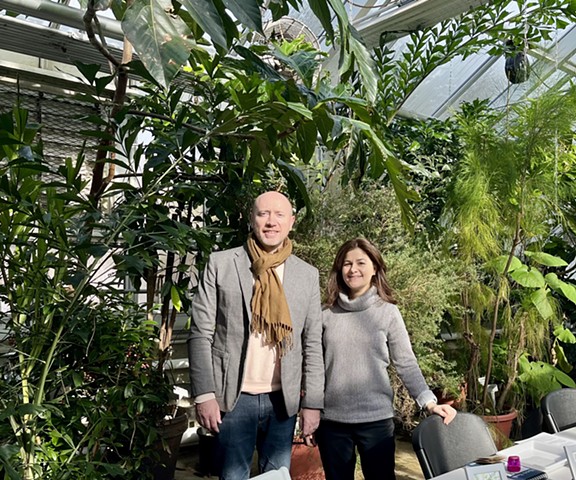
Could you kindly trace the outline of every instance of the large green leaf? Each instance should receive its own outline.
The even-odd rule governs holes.
[[[559,267],[566,266],[569,264],[561,258],[556,256],[554,256],[544,252],[538,252],[524,251],[525,255],[529,257],[536,262],[542,265],[553,267]]]
[[[179,292],[176,286],[172,284],[170,291],[171,300],[174,307],[178,312],[180,312],[182,308],[182,303]]]
[[[522,286],[529,288],[542,288],[546,286],[546,282],[543,276],[539,270],[533,268],[529,270],[527,266],[524,265],[520,268],[516,269],[509,274],[516,282]]]
[[[554,378],[560,383],[564,386],[570,388],[576,388],[576,384],[574,381],[570,376],[563,372],[558,369],[556,369],[554,373]]]
[[[295,166],[278,159],[277,163],[280,170],[288,183],[288,189],[291,196],[294,200],[298,210],[306,206],[306,217],[309,217],[312,213],[312,209],[311,202],[305,181],[305,177],[301,170],[296,167]]]
[[[576,336],[567,328],[561,325],[555,327],[553,332],[554,336],[559,340],[564,343],[572,344],[576,343]]]
[[[539,403],[541,399],[548,393],[563,387],[564,385],[573,389],[576,385],[572,379],[562,371],[551,364],[540,361],[529,361],[525,353],[519,360],[519,372],[520,370],[519,380],[527,385],[529,394]]]
[[[547,289],[541,288],[531,293],[530,298],[531,301],[537,309],[540,314],[542,318],[547,319],[551,317],[554,312],[549,302],[548,298]]]
[[[507,264],[508,260],[508,255],[502,255],[491,261],[489,265],[494,268],[497,273],[503,274]],[[512,258],[507,272],[511,272],[523,267],[522,263],[517,257],[513,256]]]
[[[306,106],[300,103],[292,102],[286,102],[286,104],[289,109],[294,111],[306,118],[306,119],[311,120],[313,119],[312,111],[307,108],[306,107]]]
[[[315,15],[320,21],[326,33],[328,39],[332,40],[334,37],[334,31],[332,21],[332,17],[326,0],[309,0],[308,3],[311,9]]]
[[[572,371],[573,367],[570,363],[567,357],[561,344],[556,341],[553,348],[555,359],[556,357],[557,364],[562,371],[567,372]]]
[[[343,123],[347,123],[353,128],[359,130],[370,143],[372,148],[370,159],[372,173],[377,175],[382,171],[374,162],[380,162],[384,165],[394,189],[400,208],[403,222],[407,228],[412,228],[415,221],[415,215],[411,207],[408,202],[408,200],[416,201],[418,198],[417,194],[409,189],[402,177],[403,171],[402,165],[399,161],[386,146],[383,141],[369,124],[356,120],[342,117]]]
[[[326,142],[330,135],[334,124],[334,121],[330,114],[323,108],[313,108],[313,116],[317,130],[321,137],[324,142]]]
[[[559,279],[557,275],[553,273],[549,273],[544,277],[549,286],[558,292],[563,294],[569,300],[576,304],[576,287],[572,284],[567,283]]]
[[[298,146],[300,153],[301,160],[306,164],[310,161],[316,149],[317,139],[317,130],[315,124],[312,122],[301,122],[296,133]]]
[[[122,28],[125,34],[149,72],[159,83],[166,87],[177,73],[181,65],[185,63],[189,56],[190,50],[194,45],[187,37],[188,33],[188,28],[182,20],[169,14],[171,6],[170,0],[138,0],[126,12],[122,22]]]
[[[194,20],[210,37],[215,44],[220,46],[224,49],[228,47],[228,42],[226,30],[222,17],[215,3],[216,0],[180,0],[181,3],[191,15]]]
[[[260,0],[223,0],[224,4],[241,23],[251,29],[263,34],[262,27],[262,20],[260,6],[263,2]]]
[[[378,91],[378,80],[375,71],[375,66],[373,58],[361,39],[359,34],[354,27],[350,26],[349,47],[354,56],[355,61],[356,61],[359,73],[362,79],[362,84],[366,92],[367,98],[373,102],[376,98]]]

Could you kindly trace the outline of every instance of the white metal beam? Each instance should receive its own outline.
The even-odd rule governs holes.
[[[355,28],[359,31],[368,47],[372,48],[378,46],[382,35],[386,33],[388,41],[397,38],[417,30],[435,25],[441,21],[454,17],[482,4],[488,3],[488,0],[405,0],[403,1],[389,2],[381,8],[375,8],[370,13],[358,16],[353,22]]]
[[[0,8],[12,12],[35,18],[39,18],[56,24],[60,24],[75,28],[84,31],[85,29],[83,18],[84,12],[83,10],[47,0],[0,0]],[[124,36],[121,27],[121,23],[117,20],[100,15],[98,15],[98,19],[101,31],[104,36],[112,39],[122,40]],[[2,36],[3,40],[6,38]]]

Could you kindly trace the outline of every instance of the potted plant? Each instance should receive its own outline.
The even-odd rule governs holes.
[[[519,405],[515,399],[520,357],[526,352],[541,359],[546,355],[550,325],[560,322],[555,300],[559,295],[575,302],[572,286],[558,276],[567,264],[565,260],[545,253],[543,240],[557,225],[556,220],[564,202],[574,195],[568,180],[574,171],[574,153],[563,141],[571,130],[571,120],[576,110],[576,92],[571,88],[566,92],[549,92],[538,99],[512,107],[508,116],[485,109],[481,102],[475,102],[464,107],[459,117],[464,153],[457,168],[445,218],[452,227],[455,253],[477,267],[478,275],[464,297],[465,313],[461,327],[469,351],[468,384],[468,407],[485,414],[513,413]],[[495,387],[496,371],[501,375]]]

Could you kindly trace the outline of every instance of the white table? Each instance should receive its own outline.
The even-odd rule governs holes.
[[[566,462],[564,465],[547,472],[549,480],[572,480],[572,474]],[[527,442],[533,442],[538,440],[539,436],[537,436],[518,442],[513,446],[498,452],[498,454],[507,457],[510,455],[516,455],[524,450]],[[433,480],[466,480],[466,476],[464,468],[460,468],[439,476],[433,477]],[[565,444],[569,444],[576,443],[576,427],[554,434],[554,438],[563,439]],[[521,456],[521,461],[523,460]]]

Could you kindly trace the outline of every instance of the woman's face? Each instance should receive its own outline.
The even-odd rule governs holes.
[[[370,289],[372,277],[375,275],[376,271],[373,263],[366,253],[361,248],[355,248],[346,254],[341,271],[343,279],[349,289],[349,298],[355,298],[360,296]]]

